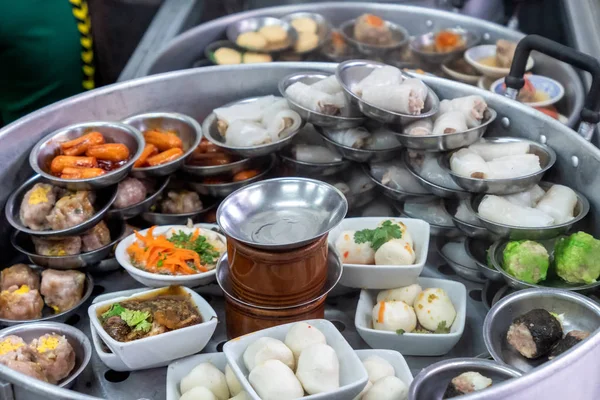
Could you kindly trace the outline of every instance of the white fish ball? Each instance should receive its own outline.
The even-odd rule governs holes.
[[[400,379],[395,376],[388,376],[377,381],[369,391],[363,396],[363,400],[404,400],[408,399],[408,386]]]
[[[386,360],[381,357],[377,356],[370,356],[362,362],[368,374],[370,382],[375,383],[381,379],[388,376],[395,376],[395,371],[393,366]]]
[[[262,400],[288,400],[300,398],[304,396],[304,390],[300,382],[296,377],[290,368],[279,360],[272,359],[264,362],[256,366],[249,374],[249,381],[250,383]]]
[[[229,399],[230,400],[251,400],[250,396],[244,391],[242,391],[235,396]]]
[[[375,253],[375,265],[413,265],[416,259],[416,256],[414,251],[408,242],[403,239],[392,239],[381,246]]]
[[[229,399],[229,391],[225,376],[220,370],[210,363],[202,363],[195,367],[181,380],[180,387],[181,394],[184,394],[193,388],[201,386],[210,390],[218,400],[225,400]]]
[[[210,390],[206,388],[201,386],[197,386],[192,388],[183,394],[180,398],[180,400],[219,400]]]
[[[286,336],[284,343],[293,353],[295,358],[298,359],[302,351],[309,346],[320,343],[321,344],[326,344],[326,339],[323,333],[315,327],[305,322],[298,322],[291,327]]]
[[[376,304],[373,309],[372,317],[374,330],[397,331],[401,329],[405,332],[411,332],[416,328],[417,318],[414,309],[403,301],[383,301]]]
[[[298,361],[298,368],[296,374],[304,389],[309,394],[315,394],[337,390],[339,387],[339,361],[335,350],[331,347],[325,344],[315,344],[303,350]]]
[[[419,322],[424,328],[434,332],[443,321],[446,328],[450,328],[456,317],[456,311],[451,300],[445,291],[440,288],[429,288],[422,291],[418,296],[414,304],[414,308]]]
[[[356,264],[373,265],[375,262],[374,255],[375,253],[369,242],[359,244],[355,243],[354,238],[355,231],[343,231],[335,242],[335,246],[337,250],[342,258],[342,262],[348,264]]]
[[[225,368],[225,372],[226,382],[230,392],[231,396],[236,396],[243,390],[241,385],[239,381],[228,363]]]
[[[415,283],[401,288],[385,290],[380,292],[377,297],[377,302],[384,301],[402,301],[409,305],[413,305],[418,295],[422,290],[421,286]]]
[[[295,369],[295,360],[292,351],[280,340],[268,337],[263,337],[258,339],[253,343],[248,346],[243,356],[244,362],[248,371],[252,371],[255,367],[257,365],[267,360],[274,359],[279,360],[293,370]]]
[[[402,237],[401,238],[410,244],[410,246],[414,248],[414,242],[412,237],[409,231],[408,232],[408,227],[402,222],[401,221],[389,220],[394,224],[400,225],[400,229],[402,233]],[[383,221],[378,225],[381,226],[387,221]]]

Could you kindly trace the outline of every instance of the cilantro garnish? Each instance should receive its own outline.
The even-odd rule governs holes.
[[[396,333],[399,335],[403,335],[405,332],[406,331],[402,329],[398,329],[397,331],[396,329]]]
[[[446,325],[446,321],[444,320],[439,323],[434,333],[439,334],[445,334],[450,333],[450,331],[451,327],[447,327]]]
[[[193,233],[187,234],[181,231],[172,235],[168,240],[178,248],[186,249],[194,251],[199,254],[202,264],[215,264],[220,256],[220,254],[207,240],[205,236],[199,235],[193,242],[192,239]]]
[[[102,314],[102,319],[107,319],[114,316],[120,316],[120,315],[125,309],[118,303],[114,303],[116,304],[112,304],[111,308],[109,310]]]
[[[398,239],[402,238],[402,232],[399,225],[393,223],[389,220],[387,220],[379,227],[375,229],[366,229],[356,232],[354,236],[354,241],[358,244],[370,242],[372,248],[376,251],[385,243],[393,239]]]
[[[131,310],[123,307],[118,303],[113,304],[109,310],[102,314],[102,319],[107,319],[111,317],[116,316],[120,317],[128,326],[133,328],[137,331],[141,330],[147,333],[151,328],[152,324],[148,320],[151,316],[149,312],[143,311]]]

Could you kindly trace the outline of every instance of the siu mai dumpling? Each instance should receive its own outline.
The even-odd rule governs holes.
[[[375,265],[410,265],[414,264],[416,257],[415,253],[411,245],[405,239],[392,239],[381,246],[375,253]]]
[[[326,339],[323,333],[315,327],[305,322],[298,322],[291,327],[286,336],[284,342],[287,347],[293,352],[295,358],[298,359],[303,350],[315,344],[326,344]]]
[[[328,345],[319,343],[311,346],[303,350],[299,357],[296,375],[306,392],[310,395],[338,390],[340,384],[339,360],[334,349]]]
[[[250,373],[248,379],[250,383],[262,400],[290,400],[300,398],[304,396],[304,390],[300,382],[291,369],[279,360],[272,359],[264,362],[255,367]]]
[[[357,41],[373,45],[382,46],[389,46],[393,41],[393,36],[392,32],[386,23],[381,17],[371,14],[363,14],[356,19],[354,23],[353,33],[354,37]]]
[[[248,371],[252,371],[257,365],[262,363],[267,360],[277,359],[293,370],[295,367],[295,360],[292,351],[280,340],[268,337],[263,337],[258,339],[248,346],[243,356],[244,362]]]
[[[355,242],[354,237],[356,231],[342,231],[335,243],[336,249],[340,255],[344,264],[354,264],[371,265],[375,264],[375,253],[369,242],[359,244]]]

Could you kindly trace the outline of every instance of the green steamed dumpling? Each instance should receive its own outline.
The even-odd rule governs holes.
[[[535,284],[546,279],[547,273],[549,266],[549,254],[544,246],[534,241],[525,240],[521,241],[513,241],[508,243],[505,248],[503,254],[503,267],[506,272],[517,279],[527,283]]]
[[[578,232],[566,237],[561,238],[556,242],[554,250],[554,260],[557,274],[564,280],[569,283],[577,284],[581,283],[588,284],[594,283],[600,275],[600,241],[585,232]]]

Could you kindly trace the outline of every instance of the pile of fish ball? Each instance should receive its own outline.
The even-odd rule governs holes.
[[[361,361],[367,371],[369,378],[367,384],[361,393],[353,400],[408,400],[408,385],[396,376],[396,372],[393,366],[386,360],[378,356],[371,356]]]
[[[181,400],[250,400],[250,396],[243,390],[241,385],[229,365],[226,365],[224,373],[209,362],[199,364],[195,367],[181,380],[180,385]]]

